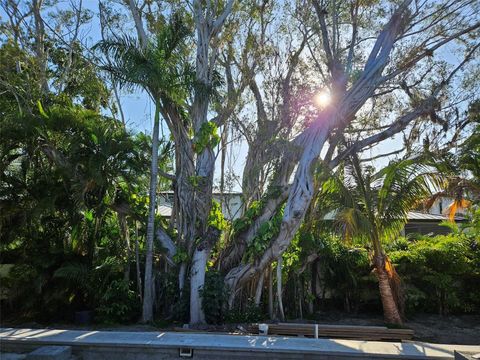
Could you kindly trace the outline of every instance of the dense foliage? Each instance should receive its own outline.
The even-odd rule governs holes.
[[[450,235],[420,236],[413,238],[398,238],[386,248],[402,279],[405,290],[406,316],[410,317],[417,313],[457,314],[464,313],[478,313],[480,309],[478,298],[480,280],[479,263],[480,252],[477,238],[464,233],[455,233]],[[375,278],[372,273],[367,250],[346,244],[336,237],[328,236],[320,242],[319,261],[322,291],[327,295],[318,305],[324,309],[334,309],[352,312],[378,312],[381,307],[378,296]]]
[[[202,323],[251,322],[267,319],[318,318],[323,310],[384,313],[386,321],[398,324],[419,312],[465,314],[480,313],[480,101],[472,97],[477,88],[477,64],[478,5],[471,1],[442,0],[442,5],[426,2],[398,7],[396,1],[351,1],[351,8],[326,1],[236,1],[221,1],[214,8],[199,0],[189,7],[180,1],[99,2],[98,17],[100,27],[94,43],[82,32],[97,16],[72,0],[65,10],[57,0],[24,2],[0,1],[0,307],[3,321],[73,322],[79,312],[93,313],[95,322],[112,324],[157,321]],[[450,220],[463,209],[468,213],[462,223],[447,222],[448,235],[402,235],[410,210],[426,211],[441,197],[450,198]],[[148,99],[154,107],[152,135],[132,129],[122,108],[122,96],[134,92]],[[391,137],[403,149],[367,158],[366,150]],[[229,200],[224,194],[239,185],[242,201],[234,218],[227,219]],[[170,216],[160,216],[162,197],[171,199]],[[446,44],[459,58],[451,59],[437,49]],[[240,160],[246,162],[242,182],[234,171]],[[218,171],[220,196],[213,199]],[[233,152],[243,153],[243,145],[248,145],[245,161]],[[328,98],[324,104],[315,104],[318,94]],[[392,318],[386,309],[397,308]]]

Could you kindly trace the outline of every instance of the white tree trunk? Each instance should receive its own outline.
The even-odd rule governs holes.
[[[153,279],[152,275],[153,263],[153,246],[155,231],[154,227],[156,208],[156,196],[158,172],[158,157],[159,135],[159,115],[158,108],[156,108],[152,138],[152,150],[151,171],[149,195],[149,211],[147,227],[146,246],[146,252],[144,282],[143,307],[142,314],[142,322],[146,323],[153,320]]]
[[[203,151],[197,155],[196,168],[196,174],[198,181],[195,191],[195,212],[196,228],[195,238],[190,239],[190,244],[194,244],[196,237],[204,238],[207,231],[207,221],[210,211],[212,203],[212,196],[213,176],[215,164],[215,157],[211,146],[207,145]],[[202,306],[199,290],[203,287],[205,278],[206,264],[209,254],[209,247],[204,244],[198,244],[193,249],[193,256],[191,270],[190,315],[190,324],[205,323],[205,317]],[[211,85],[211,74],[213,63],[209,63],[216,58],[214,54],[210,54],[210,40],[211,32],[209,20],[198,14],[203,20],[197,19],[196,23],[197,29],[197,46],[196,69],[196,77],[198,82],[207,88]],[[209,95],[205,89],[196,92],[193,107],[193,116],[195,133],[199,132],[204,124],[208,122],[207,116],[208,112]],[[198,6],[202,6],[197,3],[197,10],[199,12]]]
[[[191,293],[190,302],[190,324],[200,324],[205,323],[205,317],[202,304],[202,297],[200,296],[200,292],[204,285],[205,279],[205,272],[207,261],[209,255],[209,251],[205,248],[201,249],[203,250],[196,249],[193,255],[191,270],[190,289]]]
[[[132,16],[134,20],[138,38],[141,46],[143,48],[145,48],[147,44],[147,37],[143,24],[142,18],[138,8],[134,0],[128,0],[128,5],[132,14]]]
[[[272,321],[274,315],[273,296],[273,273],[271,264],[268,268],[268,306],[269,316]]]
[[[255,295],[255,306],[260,306],[261,298],[263,290],[264,285],[265,273],[266,272],[262,272],[260,275],[260,277],[257,283]]]
[[[314,164],[318,159],[321,150],[326,140],[329,129],[331,123],[335,121],[335,117],[328,113],[326,113],[318,119],[315,125],[309,128],[302,139],[304,151],[297,168],[295,175],[294,181],[290,189],[289,197],[286,205],[279,234],[262,256],[252,264],[251,263],[238,266],[230,271],[226,277],[226,284],[232,289],[236,289],[245,283],[260,272],[273,261],[279,258],[289,245],[291,240],[300,226],[311,200],[313,196],[313,176]],[[229,301],[229,306],[233,305],[232,296]],[[232,290],[232,294],[236,293]]]
[[[282,256],[280,256],[277,261],[277,269],[276,273],[277,277],[277,295],[279,314],[280,320],[283,321],[285,320],[284,307],[283,308],[282,293],[282,266],[283,260]]]

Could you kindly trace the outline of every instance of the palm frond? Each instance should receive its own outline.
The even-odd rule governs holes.
[[[357,159],[353,158],[349,164],[353,167],[350,176],[353,183],[346,181],[335,174],[330,174],[329,178],[323,183],[322,188],[315,203],[316,213],[328,211],[335,214],[335,220],[336,228],[341,230],[346,240],[356,237],[363,239],[379,239],[388,240],[398,236],[407,221],[408,212],[414,208],[422,201],[431,196],[433,191],[441,190],[445,183],[444,177],[433,168],[431,160],[427,160],[420,158],[414,158],[393,162],[376,173],[364,170]]]
[[[102,41],[95,45],[94,49],[98,50],[108,56],[111,61],[103,69],[113,74],[121,86],[129,88],[139,87],[146,90],[153,99],[157,101],[162,99],[171,101],[178,105],[183,105],[193,85],[194,75],[193,67],[189,64],[188,55],[187,39],[191,33],[182,17],[177,14],[173,14],[169,23],[162,25],[146,46],[142,48],[135,38],[127,36]]]
[[[56,270],[54,274],[54,278],[59,278],[64,279],[70,283],[74,285],[81,285],[87,282],[90,275],[90,271],[89,267],[85,264],[77,262],[68,262],[61,267]]]

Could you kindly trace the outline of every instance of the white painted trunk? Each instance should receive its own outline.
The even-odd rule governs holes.
[[[204,286],[205,278],[205,272],[207,261],[209,255],[209,251],[205,248],[201,250],[196,249],[193,255],[191,270],[190,289],[191,293],[190,300],[190,324],[201,324],[205,323],[205,317],[202,305],[202,297],[200,296],[200,292]]]

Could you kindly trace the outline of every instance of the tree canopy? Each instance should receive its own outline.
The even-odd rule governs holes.
[[[462,211],[471,226],[455,227],[448,237],[431,241],[447,253],[455,235],[463,245],[473,241],[468,232],[476,228],[480,187],[479,146],[479,91],[480,4],[473,0],[285,0],[222,1],[202,0],[144,0],[83,2],[1,0],[0,39],[0,213],[1,264],[14,264],[13,274],[25,273],[10,284],[8,299],[20,299],[30,286],[43,295],[30,304],[21,302],[24,316],[37,316],[42,302],[73,311],[96,308],[103,320],[135,319],[141,310],[143,323],[160,318],[187,321],[193,325],[233,319],[235,314],[265,312],[281,318],[297,313],[284,303],[294,285],[294,304],[313,313],[320,272],[328,279],[343,278],[352,283],[351,269],[372,267],[387,322],[402,323],[406,308],[399,273],[406,259],[397,248],[410,210],[427,211],[444,198],[450,198],[449,220]],[[477,250],[456,249],[465,257],[465,277],[470,276]],[[240,194],[238,212],[230,217],[232,191]],[[445,299],[445,288],[436,284],[442,294],[441,313],[456,306]],[[152,108],[149,113],[130,103],[134,95]],[[424,256],[424,247],[409,242],[405,247]],[[333,266],[320,268],[317,260],[323,255]],[[146,130],[131,125],[147,116]],[[354,301],[351,292],[340,290],[347,302]],[[462,297],[465,308],[479,305]],[[336,227],[324,219],[331,211]],[[351,246],[360,251],[346,256]]]

